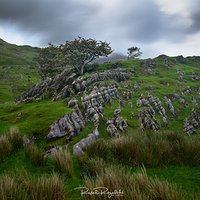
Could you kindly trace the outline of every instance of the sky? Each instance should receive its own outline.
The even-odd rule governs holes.
[[[170,56],[181,55],[188,56],[195,55],[199,55],[200,45],[200,0],[0,0],[0,38],[11,43],[23,45],[23,44],[41,47],[47,46],[49,42],[58,45],[68,40],[72,40],[78,36],[110,42],[111,46],[115,52],[127,53],[127,48],[134,46],[140,47],[144,58],[149,57],[155,57],[161,54],[165,54]]]

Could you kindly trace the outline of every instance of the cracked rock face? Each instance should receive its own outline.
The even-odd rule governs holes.
[[[193,72],[191,77],[193,81],[200,80],[200,75],[197,73],[195,73]]]
[[[162,119],[164,125],[167,125],[168,123],[168,117],[167,117],[165,108],[162,105],[162,103],[158,97],[154,97],[153,95],[149,94],[145,97],[141,96],[137,101],[137,106],[141,107],[145,107],[140,113],[141,130],[142,129],[151,129],[155,131],[159,129],[160,127],[160,125],[158,121],[156,120],[155,115],[157,113],[159,113]],[[170,110],[171,108],[171,112],[174,113],[173,106],[171,102],[171,100],[166,97],[165,99],[166,101],[167,107],[168,105]]]
[[[66,136],[67,139],[72,140],[75,136],[79,134],[81,130],[85,127],[85,121],[83,116],[81,112],[78,107],[77,100],[71,100],[68,105],[69,105],[70,108],[72,108],[72,112],[69,114],[67,114],[60,119],[55,122],[51,125],[49,133],[47,136],[47,140],[51,140],[65,136]]]
[[[95,129],[92,133],[88,134],[88,136],[87,137],[82,139],[77,143],[73,146],[73,153],[75,156],[79,156],[84,154],[85,149],[91,145],[97,140],[99,136],[99,132],[97,128],[95,128]]]
[[[200,126],[200,108],[195,109],[197,110],[193,110],[188,118],[186,118],[183,126],[184,129],[183,129],[186,134],[190,136],[191,135],[195,133],[196,131]]]
[[[23,102],[28,102],[42,99],[45,95],[54,100],[63,99],[67,97],[75,95],[84,91],[88,88],[93,84],[100,81],[108,80],[112,79],[118,82],[124,81],[130,78],[130,73],[125,70],[118,68],[120,69],[108,70],[107,70],[103,72],[97,72],[93,74],[89,77],[84,78],[82,77],[78,77],[75,73],[74,74],[72,69],[66,70],[61,73],[54,78],[50,79],[48,79],[42,82],[37,84],[28,90],[23,93],[23,94],[16,98],[16,102],[20,103]]]
[[[174,107],[171,101],[171,99],[165,96],[164,97],[166,105],[170,112],[174,117],[175,113]]]
[[[62,137],[66,136],[67,140],[72,140],[75,136],[79,135],[82,130],[84,129],[86,121],[90,121],[94,122],[95,127],[98,127],[100,118],[102,115],[103,111],[103,107],[105,103],[110,102],[118,97],[118,91],[116,87],[114,86],[111,86],[107,87],[102,87],[100,88],[94,87],[92,92],[88,95],[81,98],[82,100],[82,105],[84,110],[84,117],[83,115],[79,108],[77,102],[79,102],[75,99],[73,99],[68,102],[68,106],[72,109],[71,113],[67,114],[58,120],[53,123],[50,128],[50,130],[47,136],[47,140],[53,140]]]
[[[123,133],[127,131],[128,127],[128,125],[125,119],[121,116],[120,115],[121,111],[120,109],[116,109],[114,112],[114,117],[110,120],[107,121],[107,126],[108,124],[106,131],[107,129],[107,131],[111,137],[119,137],[121,133]]]
[[[102,87],[98,88],[99,87],[94,87],[91,93],[81,98],[82,104],[84,110],[85,116],[86,121],[90,121],[94,122],[96,128],[97,127],[99,126],[99,121],[101,116],[103,116],[103,107],[105,104],[106,103],[111,103],[113,100],[118,98],[118,92],[117,88],[113,85],[113,86],[106,87]]]
[[[71,84],[73,81],[77,76],[72,70],[65,70],[60,74],[55,77],[56,78],[51,79],[47,79],[44,81],[37,84],[28,90],[24,92],[21,96],[17,97],[16,100],[19,103],[24,102],[28,102],[42,98],[42,96],[48,93],[49,93],[50,96],[56,96],[59,91],[64,87],[67,85]]]
[[[152,108],[146,108],[141,111],[140,112],[140,118],[141,126],[140,126],[142,130],[146,129],[150,129],[154,131],[158,130],[159,128],[160,130],[160,125],[158,121],[157,121],[155,117],[155,113],[150,109]]]

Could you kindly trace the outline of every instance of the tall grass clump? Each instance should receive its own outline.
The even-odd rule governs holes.
[[[35,165],[37,166],[41,166],[45,165],[45,163],[44,152],[35,145],[33,144],[29,145],[25,150],[25,157],[29,160]]]
[[[93,152],[97,152],[97,155],[107,161],[109,161],[108,155],[113,159],[119,163],[132,166],[140,166],[143,164],[150,167],[156,167],[171,164],[181,164],[193,166],[200,166],[200,140],[197,138],[190,138],[173,132],[169,133],[161,133],[145,133],[141,134],[137,133],[133,133],[132,135],[128,135],[113,139],[110,142],[104,141],[100,144],[98,142],[91,146],[87,152],[88,157],[95,157]]]
[[[22,137],[19,132],[19,129],[15,127],[11,127],[7,136],[9,140],[12,145],[12,148],[15,149],[20,149],[18,148],[22,147],[23,142]]]
[[[106,159],[107,156],[109,156],[109,144],[106,140],[102,139],[97,140],[95,143],[94,143],[88,147],[87,146],[87,151],[88,155],[90,155],[91,157],[98,156],[96,157],[101,157]]]
[[[103,171],[104,171],[106,165],[105,161],[102,158],[96,157],[92,158],[88,158],[85,162],[83,166],[84,170],[84,174],[88,175],[86,176],[94,177],[101,173]]]
[[[109,199],[108,195],[114,192],[111,198],[117,200],[147,200],[151,199],[152,200],[183,200],[183,195],[177,190],[175,186],[171,185],[167,182],[161,181],[156,178],[152,178],[148,177],[145,170],[143,169],[139,172],[132,174],[126,170],[120,167],[111,166],[110,168],[106,168],[104,172],[103,172],[97,176],[96,180],[88,178],[85,179],[85,186],[91,191],[95,192],[95,190],[102,191],[109,191],[100,195],[88,195],[86,194],[83,196],[85,200],[105,199]],[[94,189],[100,187],[102,189]],[[118,193],[115,192],[118,191]]]
[[[10,154],[12,150],[12,146],[10,142],[7,137],[3,135],[4,136],[0,136],[0,162],[1,162]]]
[[[113,139],[111,145],[109,146],[116,159],[120,162],[126,164],[136,165],[140,162],[141,152],[140,146],[138,144],[139,141],[138,138],[136,138],[123,136],[119,138],[115,138],[114,141]],[[130,159],[133,158],[135,159]]]
[[[0,199],[3,200],[28,200],[27,195],[27,194],[24,188],[22,188],[20,184],[14,178],[9,175],[8,175],[5,174],[0,176]]]
[[[19,173],[6,174],[0,176],[0,200],[62,200],[67,199],[67,196],[65,196],[65,188],[64,183],[62,179],[59,175],[55,174],[53,174],[49,176],[43,175],[39,177],[32,177],[26,172],[27,173],[23,173]]]
[[[68,149],[67,148],[60,150],[56,151],[53,155],[53,159],[55,167],[55,169],[59,172],[64,174],[70,177],[72,175],[73,167],[73,163],[72,158]]]
[[[28,186],[29,187],[28,191],[30,200],[62,200],[66,199],[65,196],[65,189],[63,180],[57,174],[53,174],[49,177],[45,177],[47,176],[43,175],[35,180],[30,182]]]

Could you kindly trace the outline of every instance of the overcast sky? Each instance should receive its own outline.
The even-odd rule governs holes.
[[[0,0],[0,38],[8,42],[18,44],[28,44],[34,46],[44,46],[51,42],[55,44],[60,44],[79,36],[110,42],[113,49],[117,52],[121,52],[126,53],[129,46],[139,46],[143,52],[143,57],[154,57],[161,54],[174,55],[199,55],[200,45],[200,0]]]

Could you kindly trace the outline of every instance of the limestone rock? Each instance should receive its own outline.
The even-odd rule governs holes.
[[[188,135],[190,136],[191,135],[196,132],[196,131],[200,126],[200,108],[195,109],[197,110],[192,110],[192,112],[191,112],[189,117],[185,119],[183,127],[184,128],[184,132]]]
[[[93,144],[98,138],[99,136],[99,132],[97,128],[95,128],[95,129],[92,133],[88,134],[88,136],[87,137],[82,139],[77,143],[74,145],[73,146],[73,152],[74,156],[78,156],[83,155],[85,150],[86,150],[86,148]]]
[[[80,133],[81,129],[82,131],[85,125],[85,121],[83,116],[81,112],[78,107],[77,100],[73,99],[75,100],[71,100],[68,104],[71,109],[72,107],[72,112],[69,114],[67,114],[60,119],[56,121],[51,125],[49,133],[47,136],[47,140],[51,140],[65,136],[67,137],[67,139],[71,140]]]
[[[62,72],[62,73],[51,79],[49,79],[42,81],[23,93],[23,94],[16,98],[17,103],[24,102],[29,102],[38,99],[38,100],[42,98],[46,95],[47,97],[52,99],[55,100],[61,99],[78,94],[79,94],[87,89],[97,82],[107,80],[114,80],[118,82],[124,81],[130,78],[130,72],[126,72],[128,71],[123,69],[119,68],[118,69],[108,70],[107,70],[103,72],[97,72],[88,77],[82,78],[84,77],[78,77],[75,73],[74,74],[72,69],[66,70]]]

